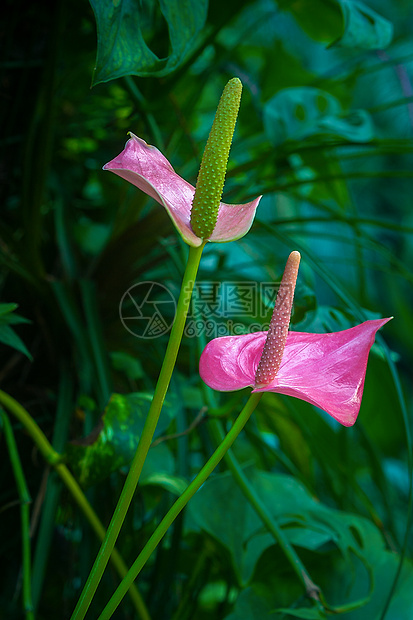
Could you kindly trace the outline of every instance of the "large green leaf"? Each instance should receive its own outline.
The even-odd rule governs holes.
[[[274,620],[273,607],[260,592],[251,587],[241,591],[241,592],[237,599],[235,607],[232,613],[226,617],[226,620],[258,620]]]
[[[382,49],[388,46],[391,42],[393,34],[393,27],[391,22],[384,18],[364,3],[351,0],[339,0],[339,4],[343,15],[344,23],[344,31],[341,37],[336,41],[339,45],[347,47],[358,47],[364,49]]]
[[[159,0],[159,8],[167,24],[169,33],[170,52],[166,58],[160,58],[150,49],[145,40],[148,6],[145,12],[145,4],[135,0],[90,0],[97,21],[98,50],[93,85],[128,75],[145,76],[165,76],[177,68],[194,46],[197,37],[204,25],[208,6],[208,0]]]
[[[134,455],[145,421],[151,400],[146,394],[134,393],[127,395],[113,394],[102,417],[99,427],[84,439],[68,444],[66,451],[66,458],[73,469],[81,485],[86,487],[105,479],[109,474],[129,465]],[[173,470],[173,460],[170,452],[163,443],[150,450],[147,458],[146,469],[146,477],[150,477],[155,473],[171,474]],[[168,426],[175,412],[175,405],[168,399],[164,404],[156,432],[157,436],[162,435]],[[172,484],[170,480],[163,480],[161,486],[166,486]]]
[[[298,2],[290,2],[286,0],[278,0],[281,8],[292,12],[296,20],[302,28],[309,36],[318,41],[330,44],[338,44],[345,47],[368,49],[383,49],[390,44],[393,34],[393,27],[391,22],[380,15],[364,3],[353,0],[302,0]]]
[[[249,471],[247,474],[253,487],[277,522],[285,528],[285,533],[290,543],[312,550],[321,548],[329,543],[335,545],[349,562],[350,551],[355,550],[360,553],[359,542],[363,536],[363,529],[360,525],[361,519],[335,511],[323,505],[310,496],[305,487],[290,476],[268,473],[261,471]],[[252,576],[257,561],[265,549],[274,544],[274,540],[262,526],[261,522],[229,475],[224,474],[215,476],[206,483],[190,503],[190,513],[192,517],[192,525],[197,525],[218,540],[230,551],[235,570],[241,583],[247,584]]]
[[[341,138],[347,141],[364,143],[370,141],[374,137],[372,120],[366,110],[356,110],[349,113],[343,113],[340,102],[330,93],[314,87],[295,87],[281,90],[264,105],[264,125],[268,139],[276,146],[289,141],[297,141],[316,137],[318,141]]]
[[[384,604],[391,582],[389,578],[397,569],[398,557],[387,550],[382,534],[376,526],[365,518],[328,507],[313,498],[303,486],[292,477],[285,475],[249,470],[247,474],[251,483],[273,517],[282,528],[290,543],[303,549],[319,552],[314,557],[315,567],[320,566],[319,559],[321,553],[327,556],[324,572],[323,590],[330,604],[342,607],[355,606],[342,616],[349,620],[361,620],[367,617],[375,618]],[[275,577],[267,569],[255,572],[256,564],[266,549],[274,545],[274,541],[264,528],[229,474],[219,474],[208,480],[189,505],[190,520],[189,527],[193,529],[197,526],[207,532],[222,544],[229,551],[237,574],[244,586],[252,584],[251,579],[269,580],[262,583],[261,604],[264,612],[282,607],[286,608],[284,595],[271,590],[271,580]],[[413,573],[411,564],[406,562],[399,583],[399,587],[392,601],[390,616],[408,620],[413,611],[413,602],[408,592]],[[233,613],[228,617],[232,620],[251,617],[249,610],[251,601],[256,603],[259,589],[247,589],[240,596]],[[290,616],[322,618],[322,614],[314,610],[292,609]],[[274,560],[283,579],[287,578],[286,563],[280,568],[278,555]],[[277,618],[288,612],[284,611]]]

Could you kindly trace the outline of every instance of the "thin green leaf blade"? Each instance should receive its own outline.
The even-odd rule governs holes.
[[[18,304],[14,303],[1,303],[0,306],[0,316],[3,316],[12,312],[18,307]]]
[[[0,342],[13,348],[21,353],[22,353],[32,361],[32,357],[25,345],[21,339],[14,331],[9,325],[4,324],[0,324]]]

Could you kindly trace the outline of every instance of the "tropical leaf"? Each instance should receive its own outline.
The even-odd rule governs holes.
[[[250,471],[248,475],[250,482],[278,523],[283,525],[286,535],[291,543],[312,550],[320,549],[329,543],[336,545],[344,557],[349,560],[351,550],[356,549],[361,553],[359,544],[362,534],[355,538],[353,531],[364,531],[357,516],[351,517],[328,508],[312,498],[303,485],[290,476],[268,473],[260,471]],[[252,577],[256,563],[265,549],[274,544],[274,540],[267,532],[262,530],[262,525],[250,506],[245,502],[242,494],[229,475],[223,474],[210,479],[198,493],[190,504],[192,523],[203,529],[219,541],[230,551],[235,570],[241,583],[247,584]]]
[[[393,27],[391,22],[362,2],[354,0],[305,0],[298,2],[290,2],[283,0],[278,2],[282,9],[291,11],[302,29],[314,39],[331,45],[336,44],[346,47],[354,47],[364,49],[383,49],[390,44],[393,34]]]
[[[93,81],[94,85],[128,75],[145,76],[164,76],[177,69],[194,46],[197,38],[205,23],[208,1],[202,0],[195,2],[191,0],[159,0],[159,8],[167,24],[169,33],[170,53],[164,58],[160,58],[150,49],[145,40],[146,21],[145,4],[135,0],[90,0],[97,21],[98,44],[96,66]]]
[[[264,126],[268,137],[275,146],[279,145],[289,141],[298,141],[310,138],[315,138],[319,141],[341,138],[347,141],[364,143],[372,140],[374,136],[373,125],[369,114],[364,110],[357,110],[347,113],[343,113],[339,100],[329,93],[320,89],[312,87],[295,87],[281,90],[264,105]]]

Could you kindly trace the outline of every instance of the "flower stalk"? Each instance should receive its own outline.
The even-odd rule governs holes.
[[[242,430],[261,399],[261,394],[252,394],[228,433],[210,458],[197,475],[175,502],[156,529],[139,555],[131,567],[127,575],[122,581],[98,619],[99,620],[109,620],[132,584],[155,549],[173,522],[194,495],[210,475],[225,455]]]
[[[26,620],[35,620],[32,595],[31,578],[31,548],[30,525],[30,508],[31,500],[16,443],[12,427],[8,417],[5,413],[0,411],[0,422],[3,422],[4,433],[9,452],[10,459],[17,486],[20,503],[21,522],[22,544],[22,563],[23,585],[23,606]]]
[[[165,355],[152,401],[132,463],[117,505],[115,509],[104,540],[72,616],[72,620],[83,620],[86,614],[101,579],[125,518],[139,480],[145,460],[151,444],[175,364],[183,334],[186,319],[202,253],[205,243],[198,247],[190,247],[187,264],[183,279],[175,317]]]
[[[106,532],[104,527],[91,506],[79,485],[69,470],[63,462],[60,454],[54,450],[44,434],[30,415],[14,398],[0,390],[0,403],[20,422],[31,437],[47,462],[53,467],[67,488],[99,539],[103,540]],[[137,588],[135,586],[130,590],[130,595],[139,618],[142,620],[150,620],[149,614]],[[111,560],[121,578],[127,573],[127,567],[124,561],[117,549],[113,549]]]

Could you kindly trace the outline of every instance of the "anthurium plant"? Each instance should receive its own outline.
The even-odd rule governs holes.
[[[9,49],[3,69],[3,101],[9,103],[0,175],[8,189],[0,219],[1,286],[0,323],[0,498],[0,550],[7,572],[0,589],[0,616],[12,619],[278,620],[286,618],[402,620],[411,619],[413,471],[410,370],[412,359],[410,190],[412,113],[408,50],[413,7],[334,0],[298,3],[182,1],[90,0],[90,7],[57,3],[55,13],[29,12],[23,25],[17,8],[4,39]],[[97,59],[92,71],[90,34],[97,28]],[[51,30],[47,47],[42,40],[46,22]]]

